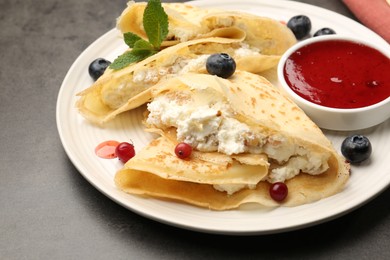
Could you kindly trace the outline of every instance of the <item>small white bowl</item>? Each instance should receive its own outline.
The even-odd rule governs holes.
[[[374,126],[381,123],[390,118],[390,97],[389,97],[373,105],[357,108],[333,108],[320,105],[307,100],[295,93],[286,82],[284,75],[284,68],[286,61],[294,52],[307,45],[320,41],[339,40],[343,40],[361,43],[367,46],[375,49],[379,51],[390,59],[390,47],[379,46],[372,43],[349,37],[334,35],[327,35],[315,37],[299,42],[287,50],[280,59],[277,70],[278,78],[280,85],[285,92],[320,128],[332,130],[347,131],[362,129]]]

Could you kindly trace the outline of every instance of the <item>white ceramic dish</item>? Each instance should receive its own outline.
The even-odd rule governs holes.
[[[390,155],[387,150],[390,145],[390,120],[372,129],[368,129],[361,133],[369,137],[373,146],[373,152],[370,161],[360,166],[352,168],[353,173],[345,190],[335,196],[310,204],[292,208],[260,209],[253,209],[247,208],[221,212],[212,211],[178,203],[142,198],[126,194],[116,189],[113,180],[115,172],[122,166],[118,160],[106,160],[98,158],[94,153],[94,149],[100,142],[112,139],[121,141],[132,139],[137,151],[151,140],[152,136],[144,132],[140,121],[142,117],[142,108],[123,114],[104,128],[100,128],[90,124],[83,119],[74,108],[77,93],[92,84],[92,80],[89,76],[87,70],[89,63],[97,57],[102,57],[112,60],[125,50],[125,46],[118,36],[116,30],[111,30],[91,44],[77,59],[71,67],[64,80],[58,95],[56,113],[58,130],[64,148],[71,161],[85,178],[95,187],[114,201],[143,216],[164,223],[186,229],[204,232],[235,235],[263,234],[283,232],[313,225],[332,219],[348,212],[368,201],[387,188],[390,182]],[[237,10],[241,10],[282,20],[286,20],[290,17],[297,14],[307,14],[313,22],[313,32],[317,29],[325,26],[334,28],[339,34],[354,35],[362,35],[380,44],[387,44],[384,40],[363,26],[349,19],[330,11],[310,5],[289,1],[249,0],[236,1],[232,0],[223,0],[219,1],[207,0],[190,2],[195,5],[209,7],[216,7]],[[346,132],[329,132],[325,133],[334,143],[335,147],[340,147],[342,140],[350,133]]]
[[[378,50],[390,59],[390,45],[384,46],[375,42],[371,41],[366,38],[362,39],[360,38],[341,35],[326,35],[328,36],[313,37],[300,42],[288,49],[283,55],[279,63],[277,72],[280,85],[294,102],[299,105],[316,124],[322,128],[333,130],[349,131],[367,128],[378,124],[390,118],[390,97],[380,102],[373,105],[359,108],[349,109],[330,108],[313,103],[303,98],[294,92],[287,83],[284,76],[284,69],[286,61],[291,55],[303,47],[318,42],[322,42],[332,40],[344,40],[352,42],[361,43],[367,46]]]

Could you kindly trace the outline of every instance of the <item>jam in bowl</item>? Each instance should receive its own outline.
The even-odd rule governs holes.
[[[376,125],[390,118],[390,46],[385,44],[378,45],[358,39],[336,35],[323,36],[311,38],[298,43],[285,52],[278,65],[278,78],[281,86],[292,100],[300,106],[311,119],[321,128],[333,130],[354,130],[366,128]]]

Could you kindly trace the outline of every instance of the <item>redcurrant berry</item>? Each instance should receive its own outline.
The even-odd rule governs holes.
[[[116,147],[115,151],[115,155],[124,163],[125,163],[130,159],[135,156],[135,150],[133,144],[131,144],[127,142],[122,142]]]
[[[282,182],[276,182],[271,185],[269,192],[270,196],[276,201],[280,202],[284,200],[287,197],[288,193],[288,188],[286,184]]]
[[[192,151],[192,147],[188,144],[183,142],[178,144],[177,145],[175,148],[175,154],[181,159],[185,159],[191,156]]]

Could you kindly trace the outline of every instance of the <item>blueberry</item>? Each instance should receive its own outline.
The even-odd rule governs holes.
[[[103,74],[106,69],[111,63],[111,62],[102,58],[98,58],[92,62],[89,66],[88,70],[89,74],[95,81]]]
[[[353,164],[355,163],[359,163],[369,158],[370,156],[372,151],[372,147],[370,142],[368,138],[362,135],[351,135],[344,140],[341,146],[341,151],[343,155],[349,162]]]
[[[336,34],[336,33],[333,29],[325,27],[325,28],[320,29],[314,33],[313,37],[314,35],[314,37],[323,35],[327,35]]]
[[[295,36],[297,40],[300,40],[307,36],[310,33],[311,29],[311,22],[309,18],[307,16],[303,15],[298,15],[293,17],[288,21],[287,26],[287,27],[291,29]]]
[[[216,75],[223,78],[227,78],[231,76],[235,71],[236,67],[236,64],[233,58],[229,55],[225,53],[219,53],[217,54],[213,54],[209,56],[206,62],[206,68],[209,74],[214,75]]]

